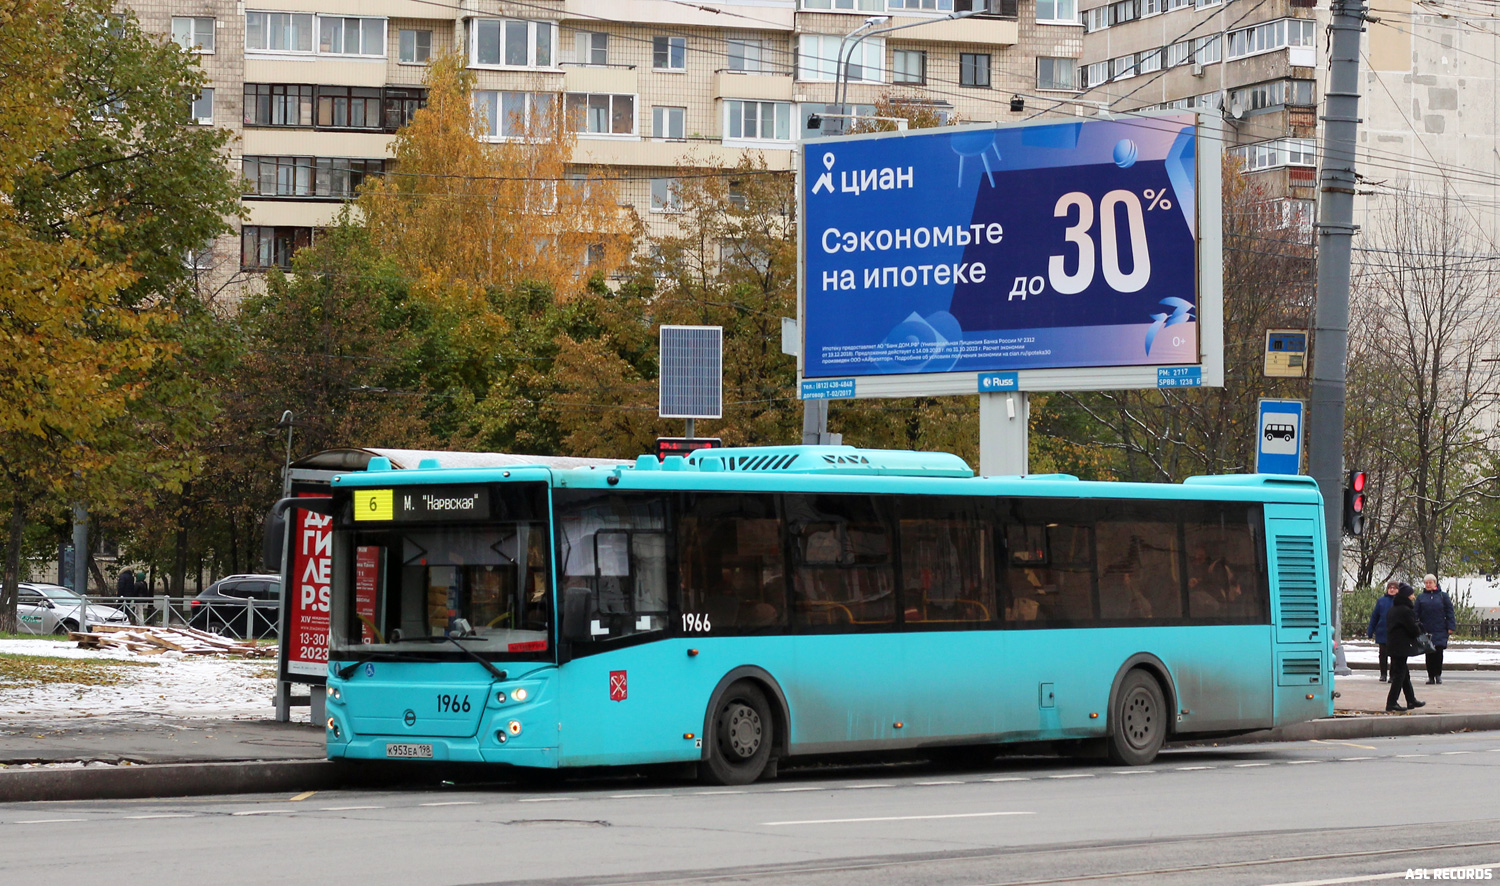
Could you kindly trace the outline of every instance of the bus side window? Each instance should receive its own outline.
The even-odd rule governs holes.
[[[680,626],[683,633],[756,633],[788,623],[780,515],[776,496],[762,494],[692,493],[683,495],[679,521],[677,560],[681,591],[679,608],[682,618]]]
[[[659,496],[588,493],[577,500],[559,495],[561,582],[570,638],[577,642],[606,642],[643,633],[664,631],[667,625],[665,501]]]

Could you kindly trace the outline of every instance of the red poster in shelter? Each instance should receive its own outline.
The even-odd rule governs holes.
[[[298,509],[293,527],[290,563],[291,583],[284,597],[288,612],[286,623],[289,637],[285,647],[287,656],[285,669],[288,674],[326,676],[330,622],[329,613],[331,574],[331,517]],[[299,497],[327,498],[329,496],[303,493]]]

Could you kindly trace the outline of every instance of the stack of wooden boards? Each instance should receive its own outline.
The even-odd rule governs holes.
[[[137,654],[152,655],[173,651],[194,655],[237,655],[253,658],[275,658],[278,649],[274,644],[261,645],[236,640],[184,626],[163,627],[153,626],[117,626],[95,625],[92,631],[85,633],[70,633],[70,639],[78,641],[79,648],[94,649],[125,649]]]

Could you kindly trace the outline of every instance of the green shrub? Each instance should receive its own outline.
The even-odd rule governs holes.
[[[1384,585],[1344,589],[1341,600],[1341,634],[1344,639],[1364,638],[1371,614],[1376,602],[1384,592]]]

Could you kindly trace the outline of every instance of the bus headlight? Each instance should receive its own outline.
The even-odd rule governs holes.
[[[523,702],[528,698],[529,692],[523,687],[517,687],[512,693],[512,698],[518,702]]]

